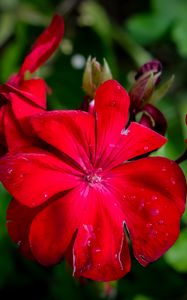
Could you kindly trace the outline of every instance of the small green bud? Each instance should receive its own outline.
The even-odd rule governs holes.
[[[83,76],[83,90],[85,91],[86,95],[90,97],[90,99],[93,99],[95,95],[96,90],[103,82],[107,80],[112,79],[112,74],[110,69],[106,60],[104,59],[103,65],[100,64],[96,59],[97,58],[91,58],[91,56],[89,56],[87,60],[86,65]]]

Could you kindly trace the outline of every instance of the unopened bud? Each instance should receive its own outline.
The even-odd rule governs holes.
[[[93,99],[95,95],[96,90],[103,82],[107,80],[112,79],[112,74],[108,65],[108,64],[105,59],[103,65],[100,64],[96,59],[97,58],[92,58],[89,56],[87,61],[83,76],[83,90],[85,91],[86,95],[90,97],[90,99]]]
[[[160,62],[155,60],[152,61],[147,63],[142,66],[138,71],[135,76],[135,82],[130,91],[129,92],[130,97],[131,101],[131,109],[136,111],[136,112],[141,110],[145,103],[148,102],[154,91],[157,84],[159,83],[161,75],[162,67]]]

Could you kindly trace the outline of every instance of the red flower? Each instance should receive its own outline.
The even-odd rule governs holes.
[[[109,80],[100,86],[96,93],[95,102],[96,115],[81,111],[54,111],[41,113],[31,118],[33,128],[41,139],[46,143],[46,150],[30,148],[23,153],[8,155],[1,159],[1,167],[0,178],[7,189],[15,199],[10,205],[7,215],[9,232],[13,240],[18,242],[23,252],[28,255],[32,254],[41,264],[48,266],[60,262],[64,256],[72,263],[75,276],[81,276],[100,281],[109,281],[118,279],[125,275],[130,269],[130,258],[127,238],[124,228],[128,231],[135,257],[144,266],[156,260],[168,250],[176,240],[179,234],[180,224],[180,219],[185,207],[186,184],[184,175],[176,163],[165,158],[154,157],[135,159],[139,156],[161,147],[167,141],[164,137],[144,126],[133,122],[126,128],[128,119],[129,97],[125,90],[115,81]]]
[[[6,84],[0,86],[0,129],[1,143],[4,148],[8,147],[10,152],[18,146],[33,144],[27,139],[24,133],[30,133],[30,128],[26,122],[26,118],[38,112],[43,111],[46,107],[46,82],[42,79],[36,79],[25,80],[25,73],[28,72],[32,73],[38,69],[50,56],[55,51],[59,44],[64,33],[64,25],[63,20],[59,15],[55,15],[51,23],[38,38],[34,44],[30,53],[26,57],[18,73],[10,78]]]

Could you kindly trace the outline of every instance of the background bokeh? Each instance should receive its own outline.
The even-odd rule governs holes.
[[[137,68],[152,58],[159,59],[163,65],[163,72],[162,81],[167,80],[173,73],[175,77],[173,86],[167,94],[157,105],[166,116],[168,123],[168,144],[157,153],[172,159],[176,159],[186,150],[184,140],[187,136],[185,117],[187,110],[187,0],[103,0],[99,1],[57,0],[0,0],[0,82],[4,83],[12,73],[16,72],[35,39],[49,23],[53,15],[57,12],[65,18],[65,36],[59,48],[48,62],[38,71],[38,75],[44,77],[51,88],[53,93],[48,96],[48,109],[61,108],[79,108],[84,96],[82,88],[82,76],[85,62],[89,54],[96,58],[102,63],[105,56],[110,66],[114,77],[128,90],[132,83],[133,75]],[[125,277],[117,282],[112,283],[113,288],[110,295],[106,295],[104,284],[85,280],[78,281],[72,277],[71,269],[63,262],[54,268],[45,268],[22,257],[17,248],[10,240],[5,226],[6,210],[11,197],[0,185],[0,300],[8,299],[16,296],[20,300],[25,299],[29,300],[98,299],[151,300],[187,300],[187,213],[183,216],[181,224],[181,233],[177,242],[163,257],[146,268],[141,267],[133,258],[132,265],[132,271]],[[187,165],[185,161],[181,166],[187,176]]]

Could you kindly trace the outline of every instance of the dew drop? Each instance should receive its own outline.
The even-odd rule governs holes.
[[[49,196],[48,195],[47,193],[44,193],[44,197],[45,199]]]
[[[144,151],[146,151],[150,148],[148,146],[144,146]]]
[[[139,208],[142,209],[145,207],[145,203],[143,199],[142,201],[141,199]]]
[[[22,160],[27,161],[28,161],[30,160],[26,157],[22,157]]]
[[[151,214],[154,216],[158,216],[160,212],[159,209],[155,208],[151,209]]]
[[[115,254],[115,259],[118,259],[118,253]]]
[[[151,236],[156,237],[158,235],[158,231],[154,230],[153,230],[150,232]]]
[[[174,185],[176,184],[176,182],[174,178],[172,176],[170,179],[171,184]]]
[[[152,228],[153,224],[151,223],[148,223],[146,224],[146,228],[149,228],[147,229]]]
[[[162,171],[165,172],[166,171],[166,167],[162,167]]]
[[[123,135],[127,136],[129,133],[130,132],[129,129],[122,129],[121,131],[121,135]]]
[[[164,224],[164,219],[163,221],[162,219],[158,221],[159,226],[160,225]]]
[[[169,233],[167,231],[165,234],[165,241],[167,242],[169,235]]]
[[[109,144],[110,149],[111,148],[115,148],[116,146],[116,144]]]
[[[22,178],[25,176],[22,174],[21,173],[19,177]]]
[[[101,251],[101,249],[100,248],[96,248],[95,251],[96,253],[100,253]]]
[[[155,195],[154,195],[150,198],[153,200],[157,200],[159,198]]]
[[[17,246],[20,247],[22,242],[20,239],[17,243]]]
[[[91,245],[91,241],[89,239],[87,242],[87,246],[90,247]]]
[[[7,174],[12,174],[13,170],[11,167],[10,170],[9,168],[7,172],[9,173]]]

